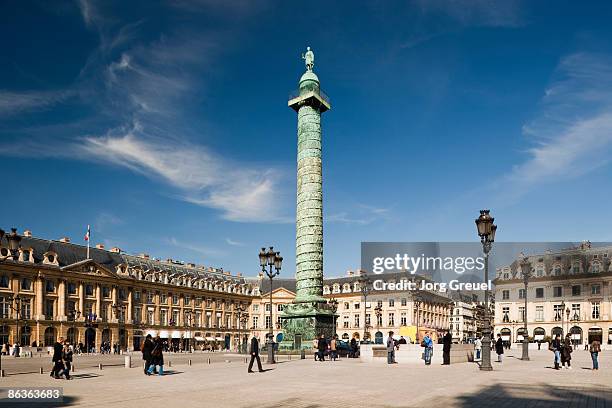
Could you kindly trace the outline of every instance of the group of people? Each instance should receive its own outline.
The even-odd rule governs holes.
[[[562,367],[567,369],[571,369],[571,355],[574,349],[571,339],[571,335],[568,333],[563,341],[558,333],[550,344],[549,349],[554,353],[554,367],[557,371]],[[590,351],[593,366],[592,367],[593,370],[599,370],[599,363],[598,358],[601,351],[601,343],[597,340],[593,340],[589,346],[584,349]]]
[[[339,336],[335,335],[328,341],[322,333],[319,338],[315,338],[313,341],[313,350],[317,350],[314,355],[315,361],[325,361],[325,356],[328,355],[331,361],[336,361],[338,357],[338,353],[337,349],[338,343],[338,337]]]
[[[144,374],[149,376],[155,374],[162,376],[164,372],[164,361],[163,357],[164,347],[164,343],[158,334],[153,340],[152,335],[148,334],[141,346],[142,357],[145,362],[144,365]]]
[[[70,372],[72,368],[73,356],[73,351],[68,341],[64,341],[64,337],[60,337],[58,341],[54,343],[52,359],[53,367],[49,375],[56,379],[60,379],[63,375],[68,380],[72,379]]]
[[[102,343],[100,346],[100,353],[103,354],[110,354],[112,349],[113,354],[120,354],[120,347],[118,343],[116,343],[111,346],[110,342],[107,341]]]

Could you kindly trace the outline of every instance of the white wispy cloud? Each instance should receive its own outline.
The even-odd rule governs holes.
[[[183,200],[196,204],[220,210],[224,219],[241,222],[284,222],[290,219],[282,214],[285,206],[282,199],[279,199],[280,184],[283,177],[282,172],[272,168],[259,169],[230,161],[211,152],[204,147],[174,140],[168,142],[161,138],[152,137],[146,134],[144,128],[137,122],[130,128],[122,128],[107,135],[86,137],[78,148],[80,152],[90,158],[124,167],[148,177],[159,179],[180,190]],[[269,199],[276,196],[275,200]]]
[[[244,243],[237,241],[233,240],[230,238],[226,238],[226,243],[232,246],[244,246]]]
[[[45,109],[64,101],[72,95],[72,92],[66,90],[54,91],[38,91],[34,90],[21,92],[16,92],[5,90],[0,90],[0,116],[7,116],[15,114],[19,114],[24,112]]]
[[[527,149],[528,159],[515,167],[503,180],[508,194],[515,196],[519,196],[538,184],[580,176],[610,163],[612,155],[612,58],[606,55],[587,53],[577,53],[568,56],[561,61],[553,79],[542,100],[541,114],[523,127],[523,134],[530,138],[531,148]]]
[[[347,211],[342,211],[330,214],[325,217],[325,222],[359,225],[367,225],[374,222],[386,220],[388,217],[390,209],[363,204],[358,204],[353,207],[350,213]]]
[[[465,26],[513,27],[521,26],[525,23],[520,0],[489,1],[491,0],[417,0],[417,5],[424,14],[443,14],[459,24]]]
[[[174,237],[167,238],[168,243],[173,246],[178,248],[182,248],[195,253],[202,255],[206,257],[223,257],[227,255],[227,252],[223,250],[192,242],[185,242]]]

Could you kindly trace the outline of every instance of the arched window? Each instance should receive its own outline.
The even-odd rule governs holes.
[[[44,345],[45,347],[49,347],[53,346],[56,341],[56,333],[55,328],[51,327],[47,327],[45,330],[44,335]]]

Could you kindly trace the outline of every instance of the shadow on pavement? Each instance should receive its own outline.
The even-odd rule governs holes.
[[[33,403],[21,402],[17,403],[7,402],[1,401],[0,406],[3,408],[24,408],[28,407],[45,408],[52,408],[73,406],[77,406],[79,398],[74,397],[70,396],[63,396],[63,400],[62,403],[56,402],[39,402]]]
[[[183,374],[184,372],[172,370],[164,370],[163,375],[161,376],[175,375],[179,374]]]
[[[456,404],[451,404],[447,401],[442,405],[464,407],[493,407],[497,408],[501,406],[517,408],[523,407],[554,408],[570,406],[583,407],[604,407],[612,405],[612,390],[601,387],[591,389],[587,389],[570,386],[566,387],[545,385],[546,384],[528,386],[524,385],[497,384],[488,387],[474,394],[460,396],[456,397]],[[428,406],[438,406],[434,403]]]

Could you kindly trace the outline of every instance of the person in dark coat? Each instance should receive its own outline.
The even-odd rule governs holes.
[[[154,369],[159,365],[158,375],[163,376],[163,367],[164,363],[163,356],[163,343],[158,334],[153,343],[153,347],[151,351],[151,364],[148,370],[148,374],[152,374]]]
[[[549,348],[554,354],[554,366],[556,370],[559,370],[560,366],[561,357],[561,353],[563,346],[559,334],[557,334],[554,340],[550,343],[550,347]]]
[[[573,347],[571,341],[571,335],[568,333],[566,336],[561,348],[561,362],[562,366],[568,368],[566,369],[571,369],[571,354],[573,350]]]
[[[450,353],[452,342],[452,336],[450,332],[448,330],[443,338],[443,365],[450,365]]]
[[[504,352],[504,345],[500,334],[497,335],[497,340],[495,344],[495,349],[498,356],[498,362],[501,363],[502,363],[502,359]]]
[[[59,379],[61,374],[64,370],[63,355],[63,348],[64,348],[63,344],[64,340],[63,337],[60,337],[59,340],[54,343],[53,348],[53,357],[52,355],[53,368],[49,376]]]
[[[356,338],[354,337],[353,337],[350,342],[351,353],[350,357],[352,358],[356,358],[357,356],[358,347]]]
[[[152,339],[152,337],[149,333],[146,337],[141,349],[143,357],[142,357],[145,362],[144,367],[144,372],[146,375],[150,375],[148,372],[152,362],[152,357],[151,353],[153,349],[154,345]]]
[[[318,342],[319,357],[319,361],[325,361],[325,353],[327,349],[327,340],[326,340],[324,335],[322,333],[321,335]]]
[[[67,341],[64,345],[62,356],[65,366],[63,373],[68,381],[72,379],[70,375],[71,368],[73,359],[73,352],[68,342]]]
[[[258,369],[259,373],[264,371],[262,367],[261,362],[259,355],[259,342],[257,337],[256,335],[251,339],[250,350],[251,357],[250,362],[248,368],[248,373],[253,373],[252,368],[253,364],[255,360],[257,361]]]

